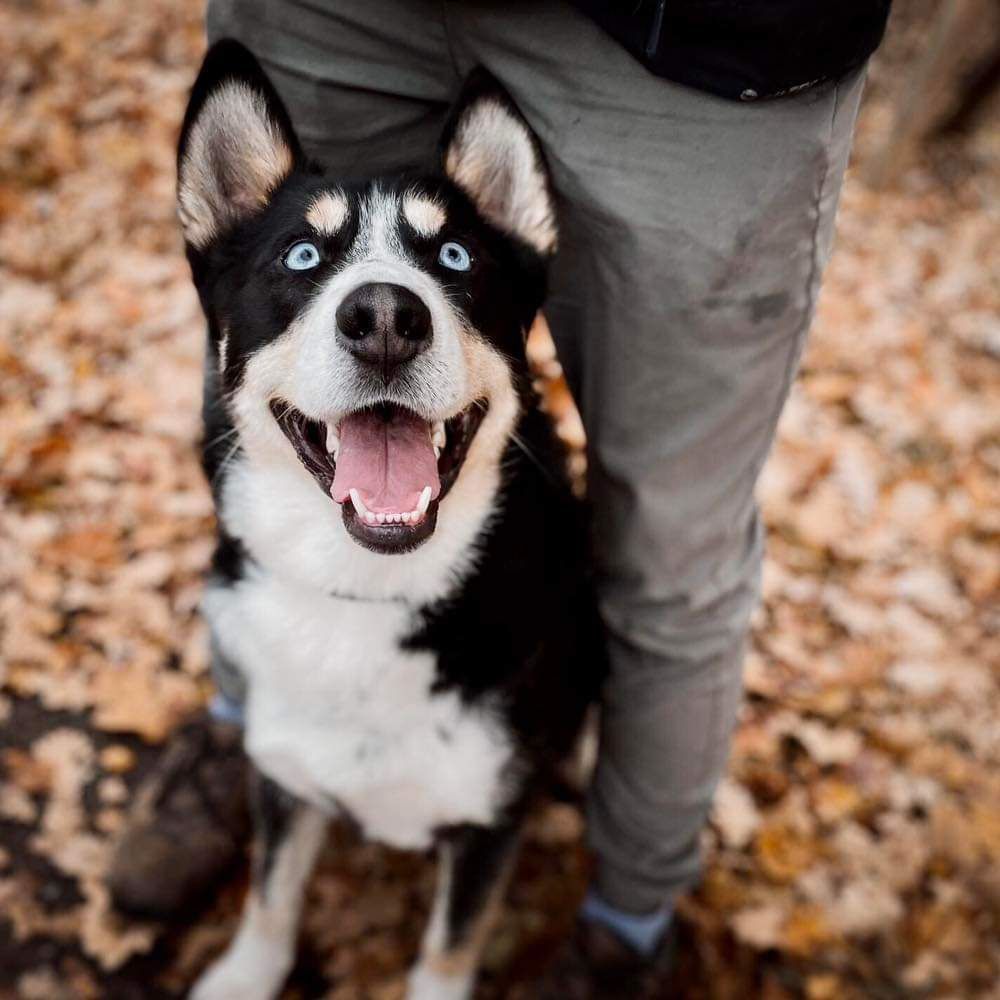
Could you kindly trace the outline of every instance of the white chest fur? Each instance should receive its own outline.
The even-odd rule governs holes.
[[[430,694],[436,668],[432,653],[401,651],[398,641],[409,631],[412,611],[400,603],[351,601],[322,595],[257,573],[233,587],[209,591],[205,608],[222,648],[238,662],[248,681],[246,740],[248,752],[263,772],[304,799],[332,811],[341,805],[362,825],[367,836],[407,849],[428,846],[435,827],[462,822],[490,823],[503,802],[501,779],[512,750],[500,723],[488,709],[465,707],[455,693]]]
[[[306,490],[290,489],[290,483],[265,483],[247,469],[227,482],[222,519],[259,559],[238,584],[208,588],[203,605],[217,643],[247,679],[246,746],[260,770],[299,796],[330,811],[343,806],[362,826],[367,836],[403,848],[427,847],[437,826],[466,822],[490,823],[504,802],[503,775],[513,750],[502,723],[488,705],[465,706],[455,692],[430,693],[437,667],[433,653],[404,651],[399,642],[413,631],[413,606],[400,601],[344,599],[317,585],[321,581],[339,592],[345,579],[352,592],[383,594],[389,579],[403,580],[416,571],[410,587],[426,599],[444,594],[454,582],[457,566],[432,548],[438,536],[412,556],[379,556],[359,550],[333,516],[337,509],[308,482]],[[276,488],[283,501],[277,507],[260,493]],[[439,531],[440,541],[452,549],[456,535]],[[278,558],[282,534],[291,563]],[[423,572],[410,560],[423,554]],[[471,559],[467,542],[463,561]]]

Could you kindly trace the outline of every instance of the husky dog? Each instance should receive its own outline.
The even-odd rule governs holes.
[[[303,889],[331,816],[348,817],[365,836],[401,848],[439,850],[439,886],[419,959],[410,976],[409,997],[447,1000],[470,995],[480,950],[509,874],[525,809],[547,773],[570,753],[604,668],[600,629],[587,576],[584,518],[567,485],[550,422],[537,406],[525,353],[525,337],[543,300],[547,264],[556,247],[555,207],[539,142],[504,90],[483,70],[470,75],[442,138],[440,164],[432,171],[354,181],[332,176],[304,156],[281,100],[254,57],[238,43],[224,40],[210,49],[192,93],[179,147],[179,213],[193,276],[208,323],[204,460],[218,511],[218,548],[203,604],[216,656],[245,682],[245,746],[255,768],[256,837],[253,882],[236,939],[193,988],[197,1000],[267,998],[277,994],[292,964]]]

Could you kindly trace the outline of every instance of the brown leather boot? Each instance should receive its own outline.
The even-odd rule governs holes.
[[[596,923],[578,919],[572,936],[562,947],[532,994],[533,1000],[665,1000],[677,996],[671,985],[675,944],[674,927],[669,928],[662,944],[653,956],[647,958],[638,954],[610,930]]]
[[[248,762],[242,747],[242,728],[233,724],[217,722],[205,712],[176,731],[139,789],[126,826],[114,852],[107,882],[115,905],[128,913],[152,919],[169,919],[203,897],[243,855],[250,828],[247,801]]]

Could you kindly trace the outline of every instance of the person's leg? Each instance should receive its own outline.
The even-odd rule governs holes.
[[[656,914],[698,874],[698,836],[726,761],[741,688],[741,653],[758,586],[762,536],[752,494],[813,313],[861,89],[861,75],[783,100],[757,104],[730,103],[653,77],[564,0],[545,0],[510,18],[492,4],[447,4],[452,41],[463,60],[483,62],[505,84],[543,141],[560,200],[560,241],[546,313],[587,429],[601,603],[612,652],[612,673],[605,689],[600,754],[588,807],[589,835],[597,855],[596,900],[625,915]]]
[[[287,106],[305,151],[340,176],[366,175],[420,164],[433,156],[447,113],[460,84],[447,47],[439,4],[424,0],[344,0],[328,6],[287,0],[210,0],[206,14],[209,43],[228,36],[242,41],[258,56]],[[217,691],[208,710],[177,731],[140,789],[109,869],[108,884],[118,907],[156,917],[171,917],[217,881],[241,854],[248,829],[243,778],[246,768],[240,728],[244,687],[238,665],[227,661],[213,648],[211,668]]]

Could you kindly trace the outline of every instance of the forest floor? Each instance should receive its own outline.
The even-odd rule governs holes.
[[[681,900],[680,996],[819,1000],[1000,997],[1000,391],[1000,136],[996,127],[930,146],[883,192],[866,187],[864,164],[887,127],[891,97],[934,4],[915,0],[897,17],[873,70],[817,322],[759,491],[770,540],[763,595],[746,668],[747,695],[730,767],[705,836],[706,874],[699,891]],[[212,508],[196,457],[203,330],[173,217],[173,143],[202,46],[199,0],[58,2],[8,4],[0,44],[0,647],[0,999],[178,996],[233,931],[244,883],[238,876],[205,911],[177,927],[124,921],[110,909],[102,873],[132,793],[175,723],[206,698],[206,636],[196,608],[212,542]],[[433,867],[427,859],[362,845],[336,830],[310,890],[301,955],[286,996],[398,999],[430,897]],[[482,997],[517,997],[569,923],[587,875],[577,805],[552,802],[534,817],[501,923],[486,955]],[[542,358],[549,401],[569,439],[579,437],[553,362]]]

